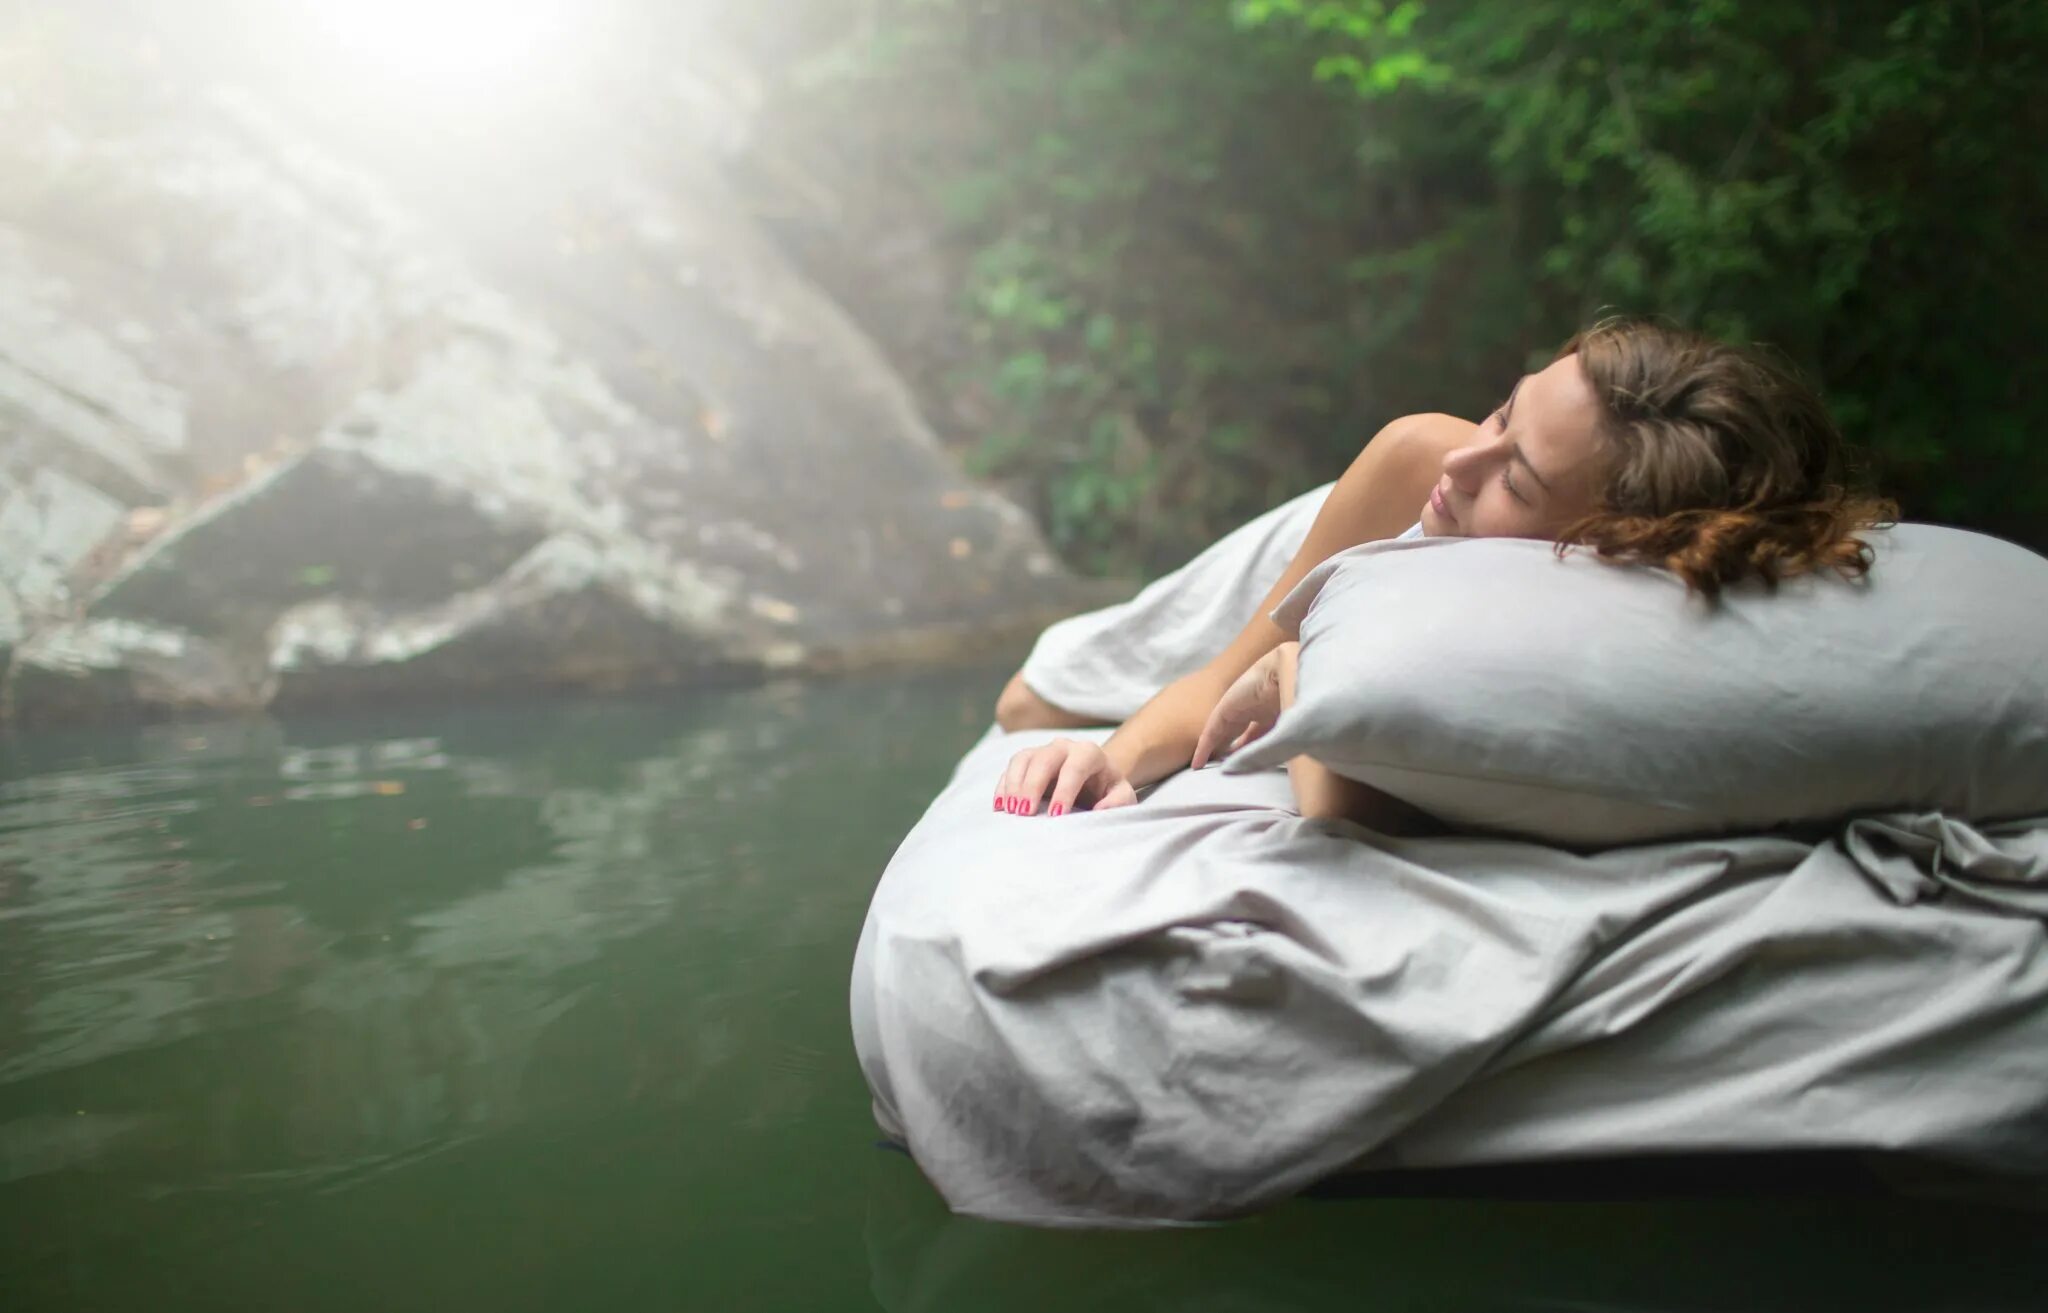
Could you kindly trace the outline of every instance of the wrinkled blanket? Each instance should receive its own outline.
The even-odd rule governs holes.
[[[1138,806],[1053,819],[993,812],[994,782],[1012,753],[1052,735],[988,731],[900,847],[877,888],[856,956],[851,1000],[856,1044],[879,1117],[958,1212],[1056,1225],[1149,1225],[1243,1213],[1347,1168],[1553,1160],[1630,1153],[1831,1148],[1905,1150],[1999,1171],[2048,1175],[2048,821],[1978,826],[1935,815],[1868,816],[1818,834],[1687,841],[1582,854],[1499,838],[1399,839],[1294,814],[1284,773],[1182,772],[1149,789]],[[1221,543],[1154,594],[1149,606],[1194,608],[1167,595],[1190,580],[1264,571],[1308,499]],[[1068,653],[1133,645],[1112,610],[1072,624]],[[1184,626],[1189,646],[1222,640]]]

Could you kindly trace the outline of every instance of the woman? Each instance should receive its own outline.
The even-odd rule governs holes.
[[[1291,563],[1235,639],[1203,667],[1165,687],[1102,744],[1063,738],[1016,754],[997,786],[996,809],[1024,816],[1131,805],[1139,788],[1256,738],[1291,698],[1294,647],[1268,614],[1311,568],[1339,550],[1398,535],[1537,538],[1587,546],[1608,560],[1664,566],[1711,599],[1723,586],[1829,569],[1859,577],[1872,559],[1857,533],[1894,515],[1891,505],[1847,486],[1845,444],[1818,397],[1792,374],[1755,352],[1647,321],[1610,319],[1570,340],[1545,369],[1520,379],[1497,411],[1477,425],[1445,415],[1410,416],[1383,428],[1336,484]],[[1423,819],[1383,795],[1298,757],[1288,770],[1303,815],[1357,819],[1380,828],[1407,829]],[[1005,730],[1089,724],[1038,698],[1019,676],[1006,689],[996,715]]]

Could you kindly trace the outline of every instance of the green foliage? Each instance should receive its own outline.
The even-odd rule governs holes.
[[[2048,444],[2030,440],[2024,419],[2045,401],[2030,346],[2048,335],[2039,217],[2048,213],[2048,6],[2033,0],[1601,0],[898,0],[866,32],[855,112],[888,117],[893,151],[959,254],[965,343],[936,407],[967,442],[977,470],[1032,486],[1056,543],[1085,569],[1162,566],[1285,494],[1334,475],[1381,422],[1413,410],[1480,413],[1524,366],[1604,310],[1659,313],[1718,334],[1769,341],[1811,371],[1909,513],[2039,537],[2048,518]]]
[[[1040,6],[929,0],[899,7],[865,37],[866,65],[835,52],[836,116],[888,124],[879,136],[959,255],[965,348],[926,399],[934,415],[965,443],[974,470],[1028,488],[1053,539],[1071,561],[1086,570],[1132,572],[1164,566],[1357,451],[1365,392],[1347,377],[1354,348],[1344,324],[1355,205],[1346,181],[1356,149],[1347,100],[1308,78],[1309,42],[1290,33],[1245,33],[1223,7],[1175,0],[1059,0]]]
[[[1380,0],[1246,0],[1235,12],[1243,26],[1291,25],[1329,40],[1317,71],[1340,64],[1375,128],[1414,148],[1369,168],[1486,169],[1493,185],[1463,197],[1441,196],[1436,228],[1405,248],[1411,264],[1390,280],[1387,261],[1353,269],[1374,292],[1460,257],[1442,238],[1465,224],[1507,241],[1521,286],[1475,312],[1514,315],[1537,351],[1606,306],[1660,314],[1724,335],[1770,341],[1818,375],[1850,434],[1874,451],[1883,481],[1906,497],[1909,512],[2037,534],[2048,507],[2048,445],[2023,443],[2021,416],[2040,407],[2039,374],[2020,345],[2046,332],[2037,216],[2048,211],[2048,123],[2039,94],[2048,83],[2048,7],[2022,0],[1788,5],[1771,0],[1613,0],[1597,5],[1568,0],[1383,5]]]

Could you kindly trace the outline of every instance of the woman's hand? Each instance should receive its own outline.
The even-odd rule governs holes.
[[[1264,735],[1276,721],[1282,708],[1280,670],[1283,662],[1291,661],[1298,650],[1298,643],[1282,643],[1246,670],[1226,691],[1211,712],[1196,742],[1190,769],[1199,769],[1213,757],[1219,759]]]
[[[1136,790],[1098,744],[1085,740],[1061,738],[1015,753],[998,786],[994,809],[1024,816],[1036,814],[1042,801],[1048,803],[1047,815],[1057,816],[1083,807],[1101,810],[1136,803]]]

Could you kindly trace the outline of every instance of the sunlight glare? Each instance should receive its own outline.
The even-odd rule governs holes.
[[[355,75],[414,102],[437,101],[454,106],[507,96],[546,71],[551,56],[569,34],[573,10],[565,0],[314,0],[313,13],[324,46],[337,63],[349,66]]]

